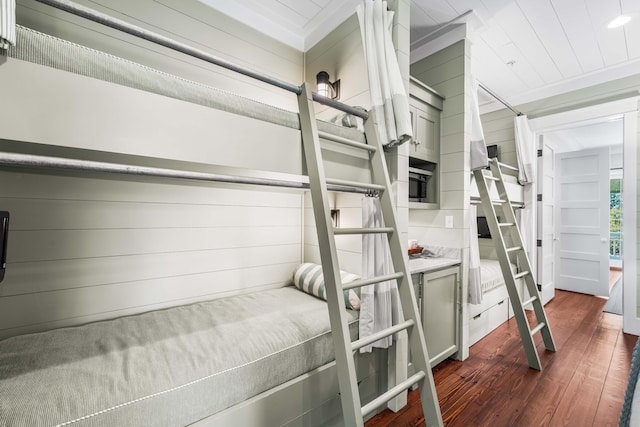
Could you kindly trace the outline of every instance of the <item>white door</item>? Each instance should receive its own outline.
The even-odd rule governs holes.
[[[556,221],[559,239],[556,251],[556,271],[555,288],[602,296],[609,296],[608,278],[609,206],[609,151],[607,147],[559,154],[556,160]]]
[[[537,230],[538,248],[537,279],[542,303],[546,305],[555,295],[555,248],[557,239],[555,233],[555,148],[551,141],[543,135],[540,139],[539,149],[542,153],[538,157],[537,192],[540,196],[538,200]]]

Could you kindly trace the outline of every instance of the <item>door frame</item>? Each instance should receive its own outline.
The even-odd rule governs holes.
[[[616,117],[622,117],[624,125],[623,150],[624,155],[623,172],[624,194],[628,196],[624,198],[623,215],[624,220],[623,229],[624,237],[623,246],[623,332],[640,336],[640,318],[637,311],[638,288],[636,284],[637,280],[637,219],[636,215],[637,197],[637,174],[636,169],[638,165],[637,153],[638,135],[638,104],[640,97],[636,96],[620,100],[530,119],[530,126],[536,137],[546,132],[598,122]]]

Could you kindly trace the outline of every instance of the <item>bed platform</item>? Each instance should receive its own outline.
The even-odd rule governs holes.
[[[292,286],[278,289],[210,301],[80,326],[15,337],[0,342],[0,425],[15,426],[88,425],[138,426],[189,425],[247,400],[327,364],[334,359],[327,306],[324,301],[301,292]],[[357,336],[358,312],[348,311],[352,339]],[[314,405],[337,397],[338,391],[336,381],[333,395],[315,401]],[[279,418],[278,425],[293,421]],[[286,402],[278,401],[277,405],[286,408]],[[277,409],[284,414],[291,411]]]
[[[481,259],[482,296],[482,300],[481,304],[469,304],[469,345],[471,346],[509,319],[514,316],[509,300],[508,292],[506,288],[499,261],[491,259]],[[521,279],[517,279],[518,290],[522,296],[523,288],[523,284]],[[516,266],[512,264],[512,271],[517,271]]]
[[[26,174],[53,169],[81,177],[134,175],[131,182],[161,179],[169,186],[182,182],[214,182],[226,185],[247,184],[311,191],[318,234],[332,238],[327,191],[340,191],[380,197],[389,225],[373,232],[389,234],[397,273],[351,282],[351,288],[397,279],[406,320],[370,336],[358,338],[358,313],[344,309],[335,244],[321,246],[328,303],[288,286],[284,274],[246,294],[252,283],[231,284],[203,282],[199,300],[210,294],[213,287],[226,289],[215,294],[218,299],[143,313],[145,306],[136,307],[137,314],[83,325],[76,318],[75,326],[10,337],[0,342],[0,425],[15,426],[75,425],[90,426],[325,426],[358,425],[409,387],[419,384],[424,415],[429,425],[443,426],[423,335],[415,310],[415,301],[393,213],[390,186],[383,150],[372,113],[312,93],[307,83],[297,87],[230,63],[65,0],[37,0],[41,2],[292,92],[297,98],[298,112],[292,112],[178,77],[19,26],[17,45],[10,48],[1,68],[0,91],[12,105],[4,117],[0,146],[0,163],[15,172],[22,167]],[[417,372],[409,378],[391,377],[386,349],[362,355],[359,348],[406,329]],[[313,100],[364,120],[366,132],[316,120]],[[370,229],[344,229],[342,234],[367,234]],[[195,301],[187,298],[172,300],[171,305]],[[119,316],[106,310],[99,315]]]

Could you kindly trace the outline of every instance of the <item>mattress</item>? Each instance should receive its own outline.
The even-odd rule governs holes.
[[[334,360],[334,355],[326,303],[291,287],[287,287],[156,311],[80,326],[9,338],[0,343],[0,426],[50,426],[55,425],[104,426],[183,426],[197,421]],[[357,336],[357,312],[347,311],[352,339]]]
[[[482,294],[503,285],[504,281],[499,261],[490,259],[481,259],[481,283]],[[511,268],[514,273],[517,272],[517,268],[515,264],[511,264]]]
[[[10,57],[129,87],[146,91],[264,121],[295,129],[300,129],[299,113],[282,109],[219,89],[173,75],[121,58],[55,37],[18,25],[16,29],[17,44],[9,48],[6,54]],[[346,127],[319,120],[317,124],[320,131],[363,143],[366,142],[364,133],[352,127]]]

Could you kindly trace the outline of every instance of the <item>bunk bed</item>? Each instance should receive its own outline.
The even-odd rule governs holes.
[[[219,425],[343,425],[343,420],[327,303],[290,286],[269,290],[33,334],[21,335],[0,341],[0,425]],[[299,114],[287,111],[176,77],[22,27],[17,28],[18,42],[0,68],[3,78],[3,100],[29,99],[7,114],[0,136],[3,140],[0,164],[9,168],[58,169],[95,173],[270,186],[303,190],[310,186],[303,172]],[[126,140],[112,140],[112,157],[129,163],[97,161],[105,155],[96,151],[95,140],[105,137],[94,132],[95,138],[77,138],[84,131],[68,132],[65,108],[59,106],[57,119],[38,127],[19,119],[28,113],[44,118],[52,105],[64,104],[70,84],[94,89],[83,97],[105,95],[86,116],[89,123],[77,123],[90,128],[106,112],[121,116],[131,114],[108,102],[113,93],[127,93],[134,102],[149,92],[178,100],[177,108],[189,109],[189,103],[208,107],[220,123],[234,122],[233,130],[220,126],[220,147],[231,137],[242,140],[244,132],[273,135],[271,150],[280,150],[294,160],[279,172],[283,179],[263,178],[259,173],[242,176],[222,174],[230,165],[251,170],[258,164],[214,148],[198,148],[185,138],[178,158],[175,149],[160,142],[153,147],[153,153]],[[355,355],[363,403],[379,393],[378,371],[381,365],[377,354]],[[320,137],[326,141],[347,140],[366,143],[363,132],[317,120]],[[300,88],[235,66],[234,70],[293,92],[300,92]],[[364,119],[367,112],[319,97],[319,101]],[[358,312],[347,311],[350,337],[357,338]],[[371,190],[335,184],[328,189],[371,195]],[[179,45],[179,50],[208,61],[207,55]],[[30,85],[17,85],[10,81],[29,75]],[[263,169],[272,173],[276,168],[265,161]],[[42,153],[72,153],[64,158]],[[187,164],[193,169],[165,167]],[[171,127],[169,114],[164,116],[167,127]],[[162,122],[162,116],[154,116],[154,123]],[[167,46],[167,39],[153,40]]]
[[[469,345],[471,346],[502,324],[514,316],[513,310],[511,308],[509,298],[501,268],[495,252],[495,248],[488,233],[488,227],[485,220],[483,230],[477,229],[482,238],[479,244],[480,262],[480,274],[481,282],[478,290],[469,290],[481,296],[479,304],[469,304],[468,312],[469,328]],[[515,207],[522,205],[524,195],[523,186],[518,184],[517,179],[513,174],[515,169],[503,168],[511,174],[505,175],[505,185],[510,199]],[[473,179],[472,194],[472,203],[480,205],[480,200],[477,185]],[[520,296],[524,291],[524,282],[518,278],[517,283]],[[484,213],[481,206],[478,206],[478,217],[482,217]],[[511,264],[511,269],[515,274],[519,270],[515,264]],[[494,187],[491,194],[497,198]]]
[[[480,304],[470,304],[468,312],[469,320],[469,346],[474,344],[513,316],[513,312],[510,307],[509,297],[501,270],[500,264],[498,260],[484,258],[480,260],[481,272],[481,288],[479,292],[482,296]],[[524,288],[520,279],[518,283],[519,292],[522,294]],[[512,272],[517,272],[516,264],[512,264]]]

